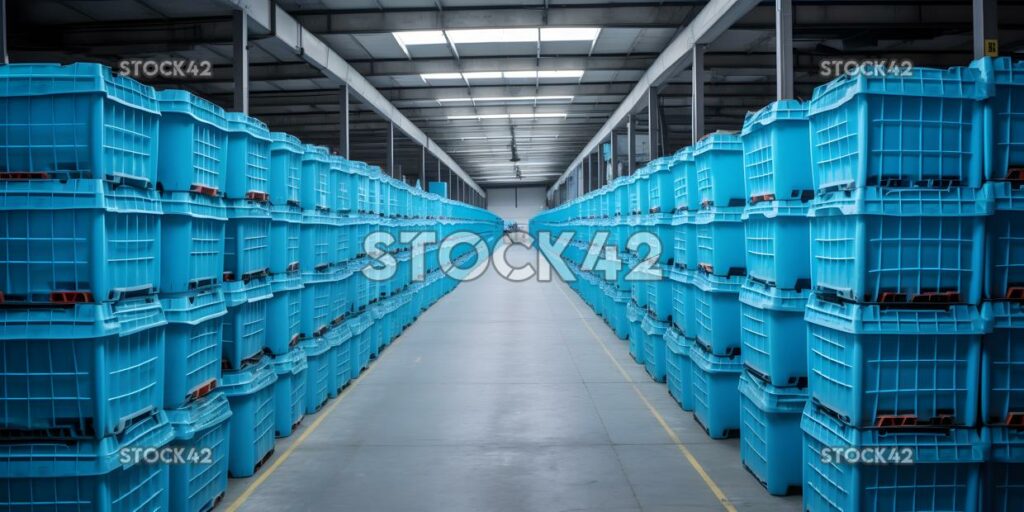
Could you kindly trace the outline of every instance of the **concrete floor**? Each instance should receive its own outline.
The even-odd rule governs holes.
[[[275,458],[256,477],[231,481],[229,492],[219,509],[234,511],[332,510],[375,511],[699,511],[738,510],[781,512],[800,509],[800,497],[770,497],[740,464],[738,440],[712,441],[668,394],[664,385],[652,382],[628,354],[627,347],[563,282],[507,282],[490,269],[482,278],[461,285],[418,319],[349,390],[317,415],[306,419],[297,434],[278,442]],[[516,260],[534,257],[532,252],[512,250]],[[711,488],[719,489],[726,499],[720,501]]]

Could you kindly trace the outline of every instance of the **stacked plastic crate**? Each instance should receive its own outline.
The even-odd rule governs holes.
[[[648,184],[647,190],[648,202],[642,230],[647,236],[638,240],[648,248],[646,259],[654,264],[639,278],[646,279],[644,286],[647,295],[646,314],[641,326],[644,336],[644,367],[652,379],[658,382],[664,382],[666,378],[666,348],[664,336],[672,318],[672,283],[669,277],[669,270],[674,262],[672,217],[675,206],[675,187],[673,171],[675,160],[675,155],[652,160],[645,167]]]
[[[354,236],[355,230],[355,222],[352,216],[354,199],[356,195],[354,175],[350,161],[340,156],[332,156],[329,161],[329,186],[332,199],[331,217],[333,222],[330,239],[333,244],[331,265],[334,269],[334,279],[331,285],[333,298],[331,316],[331,328],[327,335],[329,350],[327,355],[328,377],[328,397],[336,397],[353,377],[351,355],[351,349],[354,344],[350,325],[346,322],[352,316],[354,303],[352,290],[355,279],[354,274],[359,270],[353,266],[354,257],[353,246],[357,241]]]
[[[161,116],[159,135],[158,183],[164,212],[161,242],[161,277],[160,296],[168,323],[163,365],[164,405],[175,428],[175,446],[185,450],[211,449],[210,467],[182,464],[170,468],[172,488],[170,503],[173,509],[198,510],[213,505],[225,492],[227,484],[229,409],[226,397],[216,389],[222,382],[223,327],[227,312],[222,286],[227,210],[222,194],[226,187],[228,154],[226,113],[216,105],[184,91],[166,90],[159,93]]]
[[[791,448],[801,444],[800,418],[806,401],[807,372],[804,309],[810,292],[809,231],[807,212],[813,193],[806,105],[794,100],[782,100],[747,115],[742,132],[745,193],[747,204],[743,213],[746,257],[747,279],[740,293],[740,323],[741,356],[745,371],[740,380],[740,417],[741,461],[771,494],[784,495],[801,488],[801,466],[792,464]]]
[[[628,272],[628,269],[635,269],[644,261],[650,251],[650,247],[639,243],[639,239],[633,236],[645,228],[649,206],[649,194],[650,178],[647,168],[641,168],[625,180],[624,185],[627,191],[628,203],[628,215],[625,220],[627,229],[623,263],[621,272]],[[631,290],[631,301],[627,309],[627,318],[630,322],[629,353],[637,363],[644,364],[646,334],[642,327],[642,322],[646,315],[648,298],[647,289],[648,281],[638,273],[627,280]]]
[[[156,186],[160,106],[155,90],[95,64],[35,64],[0,66],[0,132],[0,257],[5,270],[0,280],[0,442],[0,508],[57,508],[105,497],[137,510],[168,509],[168,466],[121,459],[121,454],[167,445],[175,435],[164,411],[163,365],[166,321],[156,293],[160,282],[161,205]]]
[[[669,274],[672,296],[672,326],[664,335],[666,343],[666,379],[668,390],[684,410],[693,411],[692,365],[690,354],[697,331],[692,282],[698,266],[695,215],[701,206],[697,187],[697,173],[691,146],[676,151],[672,173],[675,205],[672,221],[672,240],[673,264]]]
[[[271,244],[269,268],[273,295],[268,301],[266,346],[272,357],[271,367],[277,378],[273,386],[274,406],[274,432],[277,437],[288,437],[304,416],[307,360],[303,349],[298,346],[301,338],[301,314],[303,286],[301,252],[303,221],[302,196],[304,192],[303,160],[306,148],[298,139],[285,133],[273,132],[270,136],[269,201],[271,212]]]
[[[733,133],[717,132],[703,137],[694,147],[693,153],[697,174],[697,189],[701,207],[695,216],[697,247],[697,268],[692,277],[694,313],[696,326],[695,343],[689,353],[693,365],[692,382],[694,397],[694,416],[713,439],[731,437],[739,434],[739,394],[737,386],[742,369],[740,357],[739,294],[745,274],[744,235],[741,219],[744,202],[742,143],[739,136]]]
[[[815,197],[810,208],[812,294],[806,309],[810,403],[804,413],[804,507],[809,510],[915,509],[976,510],[986,448],[978,427],[981,339],[986,327],[979,313],[982,295],[985,221],[994,206],[982,186],[985,86],[977,69],[962,67],[945,70],[918,68],[898,74],[845,76],[818,88],[808,106]],[[853,464],[841,457],[877,449],[889,462],[909,453],[914,464]]]
[[[987,471],[984,475],[983,510],[1024,510],[1024,377],[1024,63],[1002,58],[977,60],[972,66],[981,71],[986,85],[985,124],[986,186],[995,200],[994,213],[987,222],[985,298],[982,309],[989,331],[982,340],[981,399],[981,419],[990,449]]]

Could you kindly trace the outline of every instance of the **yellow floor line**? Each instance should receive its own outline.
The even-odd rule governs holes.
[[[240,495],[226,508],[226,512],[236,512],[251,496],[291,455],[320,425],[342,401],[345,397],[357,387],[378,365],[373,364],[336,397],[326,408],[321,410],[317,417],[301,435],[268,467],[246,488],[244,492]],[[390,344],[389,348],[395,348],[405,337],[400,336]]]
[[[579,316],[581,321],[633,389],[652,415],[656,419],[673,443],[702,479],[726,511],[731,512],[736,512],[737,510],[714,480],[710,476],[693,454],[681,441],[677,435],[664,418],[643,394],[637,385],[629,376],[626,371],[587,321],[582,313],[561,285],[557,287]]]

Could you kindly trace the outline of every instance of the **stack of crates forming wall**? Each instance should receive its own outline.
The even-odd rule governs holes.
[[[503,231],[501,220],[483,210],[433,195],[384,176],[379,169],[344,159],[287,134],[270,132],[261,122],[180,90],[159,91],[94,64],[22,64],[0,66],[0,132],[0,257],[6,270],[0,282],[0,412],[0,508],[61,508],[72,502],[88,509],[207,511],[225,494],[227,478],[253,475],[274,451],[275,437],[289,436],[302,419],[333,397],[417,316],[457,284],[440,266],[466,265],[470,250],[464,243],[446,261],[436,255],[442,238],[450,233],[471,232],[492,246]],[[425,245],[426,273],[415,280],[410,274],[411,244],[397,242],[400,230],[431,234],[437,241]],[[150,464],[141,457],[148,449],[168,447],[196,456],[178,464]],[[396,241],[367,253],[362,239],[378,231],[394,236]],[[362,273],[374,258],[391,272],[374,282]]]
[[[801,466],[793,464],[790,449],[801,444],[800,418],[807,398],[806,346],[804,310],[810,291],[810,273],[807,212],[812,193],[807,107],[798,101],[784,100],[769,105],[760,111],[748,114],[742,132],[744,180],[746,205],[743,212],[747,277],[740,294],[739,336],[742,344],[741,355],[745,373],[740,380],[740,415],[741,459],[744,465],[772,494],[783,495],[801,488]]]
[[[917,68],[904,75],[845,76],[818,88],[810,102],[780,101],[748,115],[741,134],[715,133],[669,157],[674,189],[671,231],[659,234],[672,256],[661,268],[670,285],[672,306],[665,331],[655,330],[651,320],[660,320],[657,285],[622,278],[647,254],[628,239],[650,227],[641,214],[655,214],[659,192],[652,191],[651,177],[666,164],[662,160],[530,220],[531,230],[576,234],[563,256],[577,279],[571,284],[629,345],[630,353],[658,379],[657,351],[645,350],[653,332],[663,341],[667,391],[716,438],[740,433],[742,462],[771,494],[787,494],[801,489],[806,510],[1019,510],[1024,504],[1024,358],[1024,241],[1024,63],[984,58],[969,66],[945,70]],[[877,453],[892,460],[912,454],[915,464],[874,464],[844,460],[849,453]],[[600,231],[610,232],[611,254],[591,246]],[[623,307],[610,306],[609,290],[628,291]],[[793,445],[802,445],[802,465],[792,464]],[[620,264],[625,270],[614,276],[603,272]]]

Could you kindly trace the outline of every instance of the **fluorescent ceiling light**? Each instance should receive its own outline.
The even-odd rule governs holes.
[[[567,113],[524,113],[522,114],[495,114],[473,115],[451,115],[447,116],[447,120],[469,120],[474,119],[478,120],[491,119],[510,119],[547,118],[563,118],[567,117]]]
[[[508,71],[503,74],[506,79],[526,79],[547,78],[578,78],[583,76],[584,70],[542,70],[540,71]]]
[[[555,41],[592,41],[596,39],[600,32],[601,28],[562,28],[548,27],[540,29],[540,38],[542,42]]]
[[[396,40],[403,48],[414,45],[446,44],[445,35],[454,44],[497,43],[511,43],[524,42],[528,43],[564,41],[594,41],[600,34],[600,28],[586,27],[546,27],[540,29],[534,28],[461,29],[442,31],[411,31],[391,32]]]
[[[488,163],[478,164],[478,166],[485,167],[506,166],[510,166],[517,165],[521,167],[530,166],[547,166],[556,165],[555,162],[521,162],[516,163],[508,162]]]
[[[423,80],[462,80],[462,73],[427,73],[420,75]]]
[[[517,28],[515,29],[474,29],[452,30],[446,31],[449,39],[455,44],[484,43],[503,43],[526,42],[536,42],[538,39],[538,30],[535,28]]]
[[[393,32],[393,35],[400,45],[404,47],[414,45],[447,44],[443,31],[404,31],[402,32]]]
[[[462,75],[465,79],[469,80],[478,79],[497,79],[502,78],[502,72],[494,71],[496,72],[477,72],[463,73]]]
[[[457,98],[440,98],[436,101],[440,103],[457,102],[472,102],[476,103],[485,102],[513,102],[522,101],[526,102],[537,101],[572,101],[574,96],[569,95],[567,96],[524,96],[482,97],[477,97],[471,98],[467,97]]]

